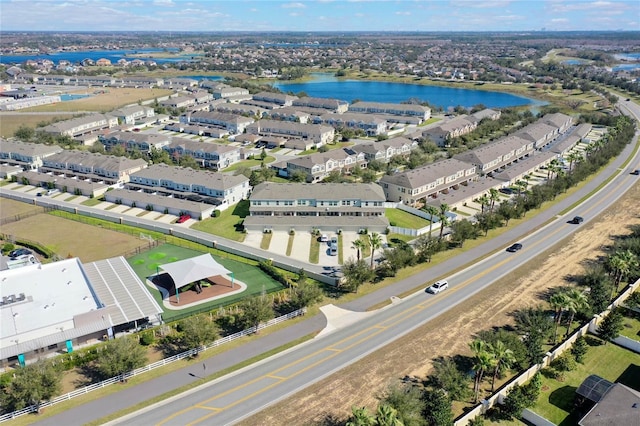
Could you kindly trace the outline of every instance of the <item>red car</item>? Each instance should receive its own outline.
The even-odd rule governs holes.
[[[177,221],[177,223],[183,223],[192,218],[191,217],[190,215],[182,215]]]

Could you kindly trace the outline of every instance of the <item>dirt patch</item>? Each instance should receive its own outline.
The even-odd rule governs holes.
[[[542,303],[542,296],[552,288],[569,284],[564,278],[582,273],[589,260],[594,261],[604,254],[603,249],[611,243],[611,236],[629,234],[628,225],[640,224],[639,208],[640,202],[640,185],[636,184],[621,200],[601,215],[597,220],[585,225],[576,233],[541,255],[527,266],[503,278],[491,286],[425,325],[351,366],[244,421],[241,425],[267,424],[274,425],[307,424],[330,416],[345,420],[350,414],[352,405],[374,407],[378,404],[376,396],[380,395],[390,383],[408,375],[423,377],[430,371],[433,359],[439,356],[452,356],[458,354],[471,355],[468,345],[476,332],[496,326],[502,326],[513,322],[509,314],[515,310]]]

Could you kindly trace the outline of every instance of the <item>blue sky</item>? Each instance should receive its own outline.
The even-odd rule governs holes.
[[[290,1],[266,0],[0,0],[0,28],[4,31],[24,30],[57,31],[155,31],[442,31],[527,31],[544,29],[548,31],[563,30],[640,30],[640,1],[634,0],[380,0],[306,0]]]

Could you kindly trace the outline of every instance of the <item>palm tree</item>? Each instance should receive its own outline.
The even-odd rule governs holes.
[[[518,195],[519,197],[522,193],[522,192],[526,190],[528,186],[527,182],[522,180],[519,180],[514,183],[518,190]]]
[[[565,338],[569,336],[574,317],[576,313],[589,306],[588,299],[585,293],[582,292],[574,288],[570,288],[565,294],[568,303],[566,307],[570,314],[570,318],[567,326],[567,330]]]
[[[566,157],[569,161],[569,170],[571,171],[573,167],[573,164],[578,162],[583,158],[581,153],[577,151],[573,151]]]
[[[630,250],[628,249],[623,251],[621,250],[616,251],[613,255],[609,257],[608,262],[611,269],[614,280],[614,285],[612,291],[612,295],[611,299],[613,300],[616,291],[619,291],[619,285],[627,274],[638,265],[638,257]]]
[[[374,426],[376,423],[374,417],[370,415],[366,407],[358,407],[352,406],[352,416],[346,424],[346,426]]]
[[[495,381],[501,369],[508,369],[515,361],[515,355],[513,351],[505,346],[505,345],[502,341],[498,340],[493,345],[489,345],[489,350],[494,359],[495,364],[492,381],[491,388],[492,394],[494,390]]]
[[[562,316],[563,312],[568,304],[568,299],[566,295],[565,291],[562,290],[555,293],[550,297],[549,302],[551,306],[555,311],[554,318],[554,326],[553,341],[555,344],[557,337],[557,332]]]
[[[547,181],[549,181],[551,177],[551,173],[555,173],[556,170],[559,165],[559,163],[558,159],[555,158],[551,160],[547,166],[548,173],[547,176]]]
[[[446,214],[449,208],[449,206],[445,203],[440,204],[440,208],[437,213],[441,226],[439,237],[439,240],[442,240],[444,229],[449,223],[448,217]]]
[[[369,237],[369,244],[371,248],[371,269],[373,269],[374,255],[375,250],[379,249],[382,245],[382,240],[381,236],[377,233],[373,232],[375,233],[370,234]]]
[[[397,410],[391,406],[387,404],[382,404],[378,406],[375,422],[376,426],[403,426],[403,422],[399,419]]]
[[[430,223],[431,221],[429,228],[429,238],[431,238],[433,223],[433,218],[437,216],[439,210],[435,207],[430,205],[426,205],[425,204],[424,209],[430,216]]]
[[[359,238],[352,242],[352,246],[351,247],[357,251],[357,261],[359,261],[361,257],[361,251],[364,250],[366,243],[362,240]]]
[[[489,369],[493,367],[493,359],[487,350],[488,346],[486,342],[479,339],[474,339],[469,345],[475,356],[473,368],[475,372],[474,386],[475,402],[477,402],[480,390],[480,387],[484,373]]]
[[[495,202],[499,200],[500,199],[498,190],[494,188],[492,188],[488,191],[490,192],[489,197],[491,202],[490,206],[490,210],[493,214],[493,212],[495,206]]]
[[[491,203],[491,201],[488,195],[487,194],[483,194],[482,196],[478,198],[478,202],[480,203],[481,207],[481,213],[485,213],[484,212],[485,207],[490,205]]]

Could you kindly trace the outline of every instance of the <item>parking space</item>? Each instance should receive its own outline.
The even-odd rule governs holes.
[[[112,212],[117,213],[122,213],[126,211],[130,208],[129,206],[120,204],[121,205],[117,205],[113,208],[109,210]]]
[[[169,214],[162,214],[154,219],[159,222],[169,224],[173,223],[177,218],[177,216]]]
[[[128,216],[136,216],[141,215],[139,214],[146,211],[142,208],[134,207],[127,210],[122,213]]]
[[[311,238],[316,238],[308,232],[300,232],[295,234],[291,253],[291,257],[297,260],[304,262],[308,262],[311,242]]]
[[[288,244],[289,238],[289,234],[284,231],[274,231],[271,239],[271,243],[269,248],[269,252],[270,252],[284,256],[286,256],[286,251]]]

